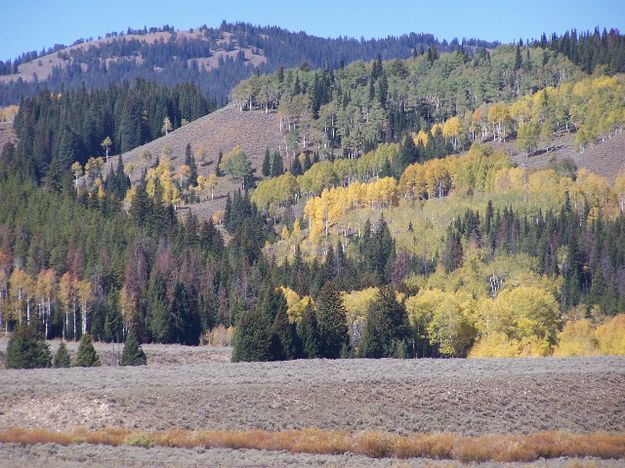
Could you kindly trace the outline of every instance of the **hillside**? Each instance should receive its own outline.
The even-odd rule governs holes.
[[[224,104],[231,89],[240,81],[251,76],[253,72],[268,73],[282,67],[293,67],[305,63],[314,68],[329,65],[334,68],[358,60],[370,60],[379,55],[385,59],[409,57],[416,50],[434,47],[441,51],[447,51],[461,47],[458,41],[438,41],[433,35],[412,33],[383,39],[359,40],[345,37],[323,38],[292,32],[276,27],[264,27],[241,23],[231,24],[224,22],[219,27],[211,28],[204,25],[197,29],[178,31],[169,26],[107,34],[105,38],[79,39],[69,47],[59,45],[40,52],[27,52],[17,59],[0,62],[0,105],[16,103],[24,96],[34,95],[42,82],[51,90],[67,89],[85,85],[89,88],[105,86],[109,83],[138,78],[150,79],[170,86],[188,81],[197,83],[207,95]],[[475,39],[463,40],[463,45],[470,49],[495,47],[498,43]]]
[[[613,137],[600,141],[588,147],[581,152],[574,149],[574,135],[568,134],[550,140],[545,149],[528,157],[526,154],[519,152],[514,143],[509,143],[505,145],[492,145],[496,147],[501,146],[511,155],[513,160],[518,166],[530,169],[541,169],[566,159],[571,159],[579,169],[584,168],[613,182],[619,174],[625,171],[625,134],[621,133]]]
[[[124,165],[133,169],[131,177],[134,181],[140,176],[142,171],[152,165],[156,157],[171,150],[171,158],[174,168],[183,164],[186,145],[191,144],[192,149],[198,160],[198,175],[214,174],[219,152],[225,153],[238,145],[244,150],[251,162],[254,170],[259,175],[265,151],[268,147],[272,151],[280,150],[284,152],[284,137],[281,133],[278,113],[273,111],[267,113],[260,111],[242,112],[234,105],[229,105],[183,126],[151,142],[136,148],[122,155]],[[219,183],[215,191],[215,200],[192,205],[193,211],[205,215],[224,208],[226,194],[239,186],[228,177],[219,177]],[[152,159],[145,158],[146,151],[152,155]],[[115,165],[117,159],[113,158],[109,164]]]

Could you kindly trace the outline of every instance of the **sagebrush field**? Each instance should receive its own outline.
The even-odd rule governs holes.
[[[105,430],[116,427],[127,431],[229,431],[263,430],[272,433],[314,428],[357,436],[370,431],[410,437],[415,433],[453,433],[457,436],[518,435],[560,431],[569,433],[625,432],[625,357],[517,359],[308,360],[274,363],[228,363],[228,348],[145,345],[149,366],[136,368],[115,367],[25,370],[0,371],[0,417],[3,429],[14,428],[63,432]],[[129,457],[140,465],[142,460],[168,462],[179,449],[156,447],[146,449],[128,448],[126,442],[117,447],[83,445],[68,458],[69,451],[64,447],[45,445],[25,449],[8,443],[1,446],[2,459],[14,466],[19,459],[35,465],[68,463],[80,454],[93,462]],[[288,455],[246,450],[233,452],[212,448],[192,451],[192,463],[224,463],[228,460],[241,464],[361,464],[361,456]],[[100,343],[96,347],[105,364],[113,362],[117,349]]]

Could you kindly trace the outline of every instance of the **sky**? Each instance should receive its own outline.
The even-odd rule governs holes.
[[[362,0],[358,1],[332,0],[285,1],[281,0],[149,0],[0,0],[4,5],[2,9],[2,25],[0,29],[0,60],[15,58],[22,52],[47,48],[57,43],[69,44],[80,38],[104,36],[107,32],[169,24],[180,30],[202,26],[218,26],[224,19],[230,22],[243,21],[260,25],[274,25],[323,37],[349,36],[359,38],[383,37],[411,32],[431,33],[440,39],[471,38],[509,42],[514,40],[539,37],[542,32],[563,32],[569,29],[586,30],[596,27],[615,27],[625,32],[625,0],[518,0],[514,1],[458,0]]]

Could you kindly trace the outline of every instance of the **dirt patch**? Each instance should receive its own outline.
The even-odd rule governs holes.
[[[595,358],[572,358],[464,360],[316,360],[275,363],[236,364],[212,362],[127,368],[12,370],[0,371],[0,417],[5,427],[45,428],[53,430],[66,430],[80,426],[94,429],[113,426],[147,430],[184,429],[263,429],[271,431],[314,427],[347,431],[376,430],[406,434],[414,432],[448,431],[474,435],[494,433],[523,433],[562,429],[579,432],[625,431],[625,357],[599,357]]]

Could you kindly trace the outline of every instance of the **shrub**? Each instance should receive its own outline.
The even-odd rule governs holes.
[[[35,324],[27,325],[18,325],[9,340],[7,347],[7,351],[5,363],[6,368],[45,368],[51,366],[51,356],[48,345],[42,340]]]

